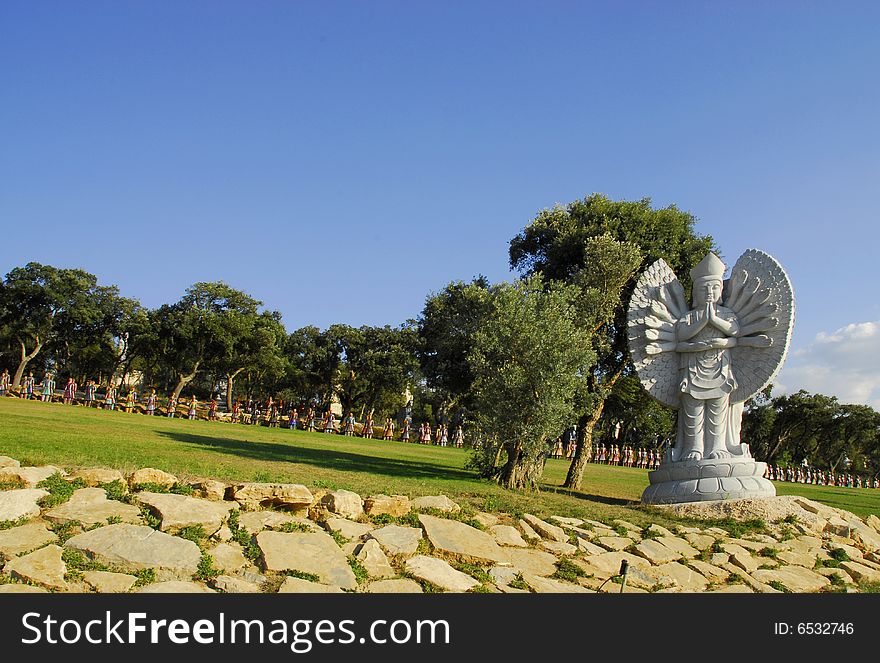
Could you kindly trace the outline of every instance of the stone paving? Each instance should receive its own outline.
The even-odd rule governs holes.
[[[444,496],[362,495],[344,490],[314,492],[299,484],[227,483],[203,478],[186,481],[156,468],[143,468],[127,475],[105,468],[24,467],[15,459],[0,455],[0,468],[13,488],[0,491],[0,593],[66,592],[93,593],[151,592],[292,593],[338,592],[401,593],[437,592],[570,593],[618,592],[622,586],[618,573],[624,560],[628,565],[626,592],[856,592],[867,583],[880,583],[880,518],[864,518],[799,497],[772,498],[773,503],[723,505],[728,514],[774,514],[762,532],[741,533],[717,527],[641,527],[620,518],[606,523],[582,518],[471,512]],[[50,496],[51,482],[39,485],[53,473],[84,487]]]

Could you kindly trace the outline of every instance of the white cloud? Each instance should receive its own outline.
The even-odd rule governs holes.
[[[810,392],[836,396],[840,402],[868,404],[880,411],[880,321],[851,324],[829,333],[821,331],[809,345],[790,352],[785,364],[775,383],[774,394],[791,393],[804,389]]]

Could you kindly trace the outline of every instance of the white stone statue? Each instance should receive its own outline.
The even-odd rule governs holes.
[[[642,498],[644,502],[659,503],[775,496],[773,485],[763,477],[765,464],[753,461],[747,445],[739,441],[744,402],[766,387],[779,371],[789,347],[795,314],[792,287],[784,269],[770,255],[750,248],[737,260],[729,280],[724,280],[725,264],[711,252],[691,271],[693,286],[693,308],[687,307],[683,287],[665,261],[659,259],[644,272],[638,281],[628,308],[629,349],[642,384],[655,399],[679,411],[676,443],[667,453],[660,468],[649,475],[651,483]]]

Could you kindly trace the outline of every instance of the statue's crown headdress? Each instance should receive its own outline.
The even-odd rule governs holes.
[[[690,272],[692,281],[696,282],[700,279],[705,279],[709,278],[722,280],[727,267],[716,254],[709,252]]]

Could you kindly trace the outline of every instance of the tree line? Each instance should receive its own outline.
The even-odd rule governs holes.
[[[324,330],[309,325],[288,333],[278,312],[222,282],[193,284],[177,302],[149,310],[86,272],[31,263],[8,272],[0,290],[0,361],[14,368],[14,387],[26,369],[53,370],[63,377],[107,379],[137,371],[146,385],[178,396],[184,388],[208,393],[223,384],[228,407],[237,398],[283,397],[288,403],[308,400],[324,408],[334,399],[361,419],[368,410],[381,417],[397,415],[410,393],[413,419],[464,425],[469,438],[480,440],[470,462],[480,473],[512,488],[536,488],[555,438],[575,422],[578,442],[564,485],[579,490],[593,444],[602,441],[654,446],[669,441],[674,430],[674,414],[651,400],[640,385],[628,357],[626,311],[635,280],[645,266],[663,257],[687,287],[689,270],[711,250],[719,252],[710,236],[696,233],[694,216],[673,205],[656,210],[649,199],[619,202],[595,193],[583,199],[541,211],[509,243],[510,266],[520,275],[515,281],[492,284],[485,277],[453,282],[428,296],[418,317],[392,327],[333,325]],[[749,408],[743,434],[761,460],[788,451],[795,437],[781,424],[752,427],[752,418],[771,416],[758,405]]]

